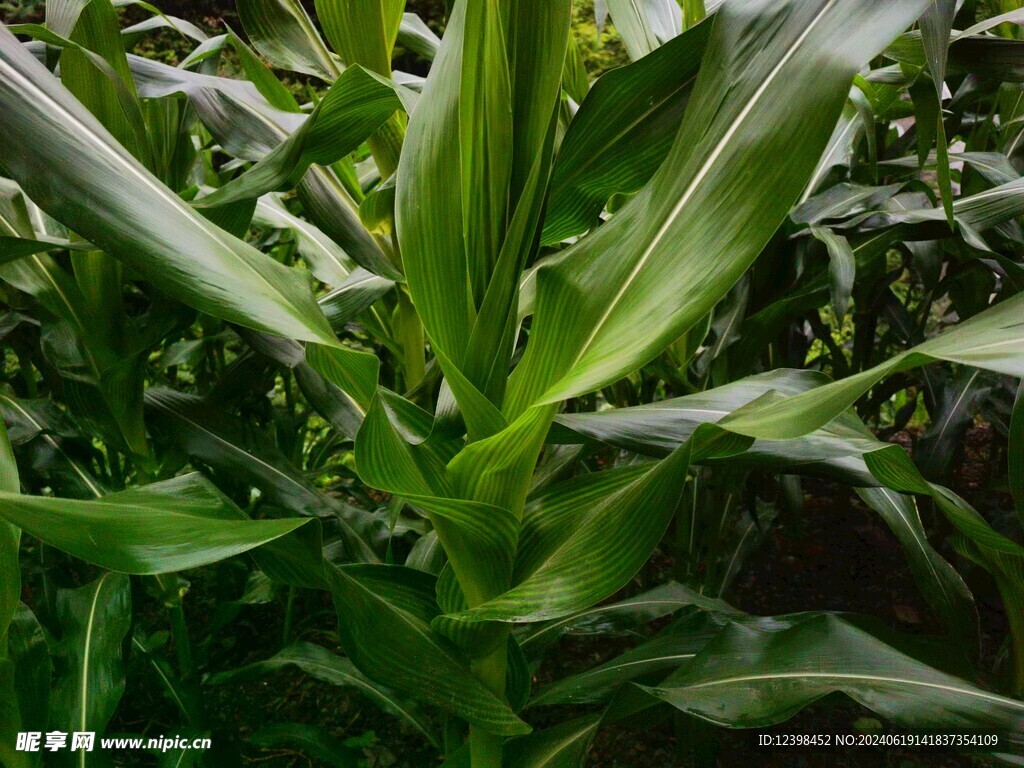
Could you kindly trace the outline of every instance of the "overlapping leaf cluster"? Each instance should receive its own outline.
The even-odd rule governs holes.
[[[0,471],[0,761],[13,768],[36,764],[34,755],[12,750],[18,730],[104,731],[118,708],[127,667],[162,687],[190,733],[209,732],[202,691],[294,666],[317,680],[358,690],[421,734],[451,766],[582,766],[596,729],[676,710],[729,728],[773,725],[820,697],[839,691],[908,728],[998,732],[1006,755],[1024,752],[1024,418],[1024,235],[1022,11],[979,20],[950,0],[766,0],[606,2],[633,62],[589,83],[571,39],[571,0],[455,1],[440,39],[399,0],[317,0],[315,21],[296,0],[237,0],[246,40],[231,30],[215,37],[144,2],[48,1],[45,23],[0,29],[0,267],[5,355]],[[867,618],[814,611],[765,618],[744,614],[724,601],[746,558],[808,475],[851,486],[892,531],[946,636],[936,643],[899,636]],[[248,602],[283,600],[287,616],[281,653],[233,670],[211,669],[186,620],[189,573],[229,561],[247,582],[220,604],[209,634],[226,630]],[[979,413],[999,432],[1017,516],[984,515],[944,486],[964,432]],[[626,654],[535,691],[532,674],[563,635],[630,633],[642,638]],[[980,659],[976,603],[961,574],[966,564],[990,573],[1010,621],[1005,653],[994,669]],[[294,641],[295,600],[307,591],[328,593],[338,614],[334,645]],[[265,729],[253,744],[295,743],[335,765],[355,764],[350,749],[310,722]],[[136,36],[166,26],[195,41],[193,52],[176,67],[127,53]],[[954,568],[917,511],[919,500],[938,511],[962,561]],[[532,733],[533,707],[570,703],[581,716]],[[132,620],[133,599],[161,603],[170,634]],[[913,459],[878,435],[925,423]],[[391,70],[397,45],[422,57],[426,78]],[[672,578],[635,579],[658,549],[674,560]],[[303,76],[309,104],[278,78],[283,71]],[[119,9],[137,4],[148,19],[125,29]]]

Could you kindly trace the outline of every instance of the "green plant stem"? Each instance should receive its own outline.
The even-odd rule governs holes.
[[[473,662],[471,668],[475,675],[493,692],[499,697],[504,698],[507,669],[507,642],[503,639],[498,645],[497,649],[489,655]],[[488,732],[473,724],[470,729],[471,768],[502,768],[502,737]]]
[[[169,607],[169,616],[174,643],[178,658],[179,672],[183,678],[188,679],[192,677],[194,670],[194,664],[190,639],[182,605]]]
[[[367,140],[367,144],[373,156],[379,170],[382,179],[386,179],[393,175],[397,168],[405,133],[405,120],[401,115],[395,114],[372,136]]]
[[[290,643],[292,632],[294,609],[294,605],[297,589],[294,585],[290,585],[288,590],[282,634],[282,647],[286,646]]]

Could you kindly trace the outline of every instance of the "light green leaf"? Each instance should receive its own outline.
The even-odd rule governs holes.
[[[739,278],[770,238],[807,182],[834,128],[855,72],[920,12],[923,2],[892,3],[819,0],[798,3],[754,2],[724,7],[718,14],[703,67],[673,149],[651,182],[607,224],[539,268],[536,308],[530,343],[511,381],[507,413],[517,413],[534,402],[551,402],[592,390],[619,377],[654,357],[708,312]],[[768,155],[778,160],[766,167],[757,160]],[[729,216],[714,215],[727,201]]]
[[[314,24],[298,0],[239,0],[237,4],[238,14],[247,35],[255,48],[273,64],[281,68],[315,76],[332,83],[341,73],[341,68],[327,49]]]
[[[287,535],[310,521],[301,519],[251,520],[197,473],[90,501],[37,497],[0,493],[0,517],[48,544],[84,560],[118,572],[136,574],[161,574],[194,568],[245,552]]]

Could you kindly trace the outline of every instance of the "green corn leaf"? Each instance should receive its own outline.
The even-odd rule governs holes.
[[[257,200],[252,223],[256,226],[271,228],[290,232],[296,241],[296,249],[317,279],[329,286],[342,286],[357,267],[344,250],[311,223],[291,213],[278,195],[269,194],[261,197]]]
[[[959,552],[986,569],[992,574],[1004,603],[1010,627],[1013,662],[1013,693],[1020,694],[1024,689],[1024,589],[1024,549],[1018,544],[994,530],[976,510],[960,497],[943,487],[927,482],[907,455],[899,446],[890,446],[867,455],[866,460],[870,469],[885,485],[900,492],[928,495],[957,530],[958,534],[955,543]]]
[[[306,360],[311,367],[353,399],[360,410],[364,413],[369,407],[377,386],[380,362],[375,355],[345,347],[328,347],[321,345],[309,345],[306,349]]]
[[[380,707],[402,719],[436,744],[437,738],[430,723],[419,709],[388,689],[378,685],[358,671],[349,659],[335,654],[321,646],[305,642],[296,642],[267,660],[254,663],[238,669],[214,674],[209,681],[216,685],[250,681],[268,676],[283,668],[293,667],[316,679],[333,685],[351,688],[359,691],[372,700]]]
[[[365,570],[350,575],[344,568],[328,568],[327,574],[340,619],[339,631],[344,649],[362,672],[388,686],[448,711],[493,733],[512,735],[529,732],[529,727],[519,719],[464,667],[441,637],[433,634],[423,619],[386,600],[360,577]],[[387,566],[375,566],[378,578],[388,580],[393,573],[408,571]],[[392,651],[393,646],[403,648],[406,652],[397,656]],[[426,574],[416,571],[407,572],[426,578]]]
[[[246,75],[268,102],[278,109],[291,112],[299,112],[300,108],[294,96],[282,82],[272,73],[267,65],[230,29],[225,37],[225,41],[229,43],[239,58]]]
[[[708,605],[718,612],[727,612],[731,610],[728,605],[699,595],[692,590],[674,582],[668,582],[640,594],[612,604],[593,607],[560,619],[525,628],[523,632],[517,634],[525,653],[533,655],[544,649],[566,634],[584,636],[627,634],[631,628],[644,625],[692,605]]]
[[[719,10],[702,70],[675,143],[659,173],[611,221],[540,268],[532,340],[511,381],[507,411],[515,413],[537,401],[551,402],[595,389],[653,358],[705,314],[728,291],[768,241],[807,182],[836,124],[855,71],[913,19],[923,3],[858,3],[824,0],[812,3],[748,3]],[[730,201],[730,216],[708,218],[726,196]],[[765,155],[779,158],[767,170],[754,162]],[[827,65],[813,52],[828,50]],[[729,195],[741,187],[746,193],[738,198]]]
[[[1024,312],[1024,296],[1017,295],[975,316],[942,334],[873,368],[817,389],[761,404],[755,403],[723,420],[720,426],[751,436],[776,440],[798,437],[822,426],[851,406],[865,391],[888,375],[939,360],[945,360],[1019,377],[1024,374],[1024,336],[1020,334],[1021,317]]]
[[[136,56],[129,56],[129,63],[140,94],[150,99],[177,94],[186,94],[203,124],[228,152],[242,159],[260,161],[303,126],[303,117],[276,109],[247,82],[193,72]],[[401,273],[391,262],[360,222],[357,202],[333,170],[313,165],[297,185],[299,197],[310,220],[355,261],[373,273],[401,279]]]
[[[73,438],[81,436],[76,427],[67,423],[65,416],[50,400],[35,401],[19,400],[0,394],[0,409],[15,436],[11,443],[18,446],[37,439],[43,443],[45,450],[53,454],[57,461],[45,462],[40,465],[47,473],[49,481],[56,484],[63,495],[78,498],[97,498],[106,494],[107,490],[81,463],[72,458],[54,436],[62,438]]]
[[[8,117],[8,139],[0,150],[0,161],[35,202],[105,251],[114,254],[155,285],[204,311],[270,333],[335,344],[335,337],[313,301],[307,285],[298,273],[283,267],[201,218],[132,158],[5,29],[0,31],[0,70],[3,74],[0,100]],[[16,151],[18,146],[44,142],[53,155],[91,158],[92,162],[38,167],[40,155]]]
[[[752,376],[700,393],[634,407],[615,409],[596,413],[560,414],[550,439],[557,442],[578,440],[583,437],[651,456],[664,456],[690,438],[700,424],[722,422],[726,417],[770,393],[794,396],[816,391],[830,383],[830,378],[820,372],[786,369],[779,369]],[[875,485],[859,456],[882,445],[851,412],[838,412],[824,425],[813,431],[787,440],[756,440],[745,453],[729,458],[730,464],[828,474],[857,485]],[[571,437],[563,428],[580,437]]]
[[[159,388],[151,388],[147,393],[147,401],[158,420],[189,454],[262,490],[275,503],[298,514],[333,518],[339,520],[349,558],[356,561],[373,562],[379,559],[370,544],[378,527],[366,512],[351,507],[339,499],[333,499],[312,490],[279,449],[243,421],[233,418],[199,398]]]
[[[608,9],[617,30],[621,36],[631,60],[635,62],[645,57],[658,48],[660,44],[648,16],[648,9],[656,3],[644,3],[633,0],[606,0]]]
[[[513,741],[509,745],[509,768],[583,768],[591,742],[600,724],[600,718],[595,716],[587,716],[566,722]]]
[[[390,82],[367,70],[354,66],[345,70],[299,129],[242,175],[197,202],[200,207],[218,206],[242,200],[253,199],[277,190],[291,180],[301,178],[312,164],[329,166],[353,151],[398,109],[412,109],[412,101],[408,96],[404,102]]]
[[[359,65],[387,78],[391,76],[391,55],[402,19],[405,0],[316,0],[316,13],[322,24],[328,40],[348,66]]]
[[[0,746],[0,761],[11,768],[30,768],[39,765],[38,756],[15,750],[17,734],[27,730],[42,731],[48,719],[50,708],[51,681],[53,670],[49,647],[41,626],[32,611],[23,604],[19,604],[10,628],[8,649],[0,660],[0,734],[5,740]]]
[[[857,493],[866,504],[879,514],[899,540],[918,587],[964,656],[970,659],[976,658],[979,647],[979,631],[977,611],[972,594],[956,570],[929,543],[914,500],[884,487],[857,489]]]
[[[840,691],[886,718],[919,728],[958,728],[966,730],[1018,734],[1024,710],[1023,703],[980,689],[966,681],[929,667],[837,617],[824,614],[782,629],[763,629],[733,624],[692,660],[660,685],[645,689],[649,694],[689,714],[726,727],[765,727],[785,720],[810,703],[834,691]]]
[[[428,61],[433,61],[440,45],[440,39],[420,17],[414,13],[403,13],[397,35],[397,42]]]
[[[404,0],[315,0],[316,11],[328,39],[348,67],[361,66],[383,78],[391,79],[391,57],[405,4]],[[401,115],[394,115],[367,142],[383,178],[392,176],[398,164],[405,127],[405,118]]]
[[[632,193],[648,182],[668,153],[690,96],[713,25],[709,22],[698,25],[633,64],[610,71],[597,80],[570,124],[560,148],[553,173],[542,241],[550,244],[581,233],[595,224],[605,204],[614,193]]]
[[[332,83],[341,74],[341,68],[329,52],[311,20],[298,0],[238,0],[237,10],[244,29],[253,46],[274,65],[281,68],[315,76]]]
[[[590,507],[590,512],[532,573],[506,593],[475,608],[453,615],[454,620],[475,622],[480,621],[526,622],[558,618],[586,608],[613,593],[627,583],[647,559],[664,534],[680,500],[688,469],[692,460],[740,452],[748,443],[724,436],[713,427],[706,426],[663,461],[622,489]],[[640,509],[647,510],[645,515],[637,515]]]
[[[455,368],[468,373],[473,386],[498,401],[504,387],[494,382],[504,376],[514,337],[509,327],[520,272],[533,246],[550,156],[552,119],[557,101],[568,30],[568,4],[561,0],[554,3],[518,2],[505,27],[489,4],[460,3],[455,6],[417,110],[411,120],[397,177],[396,224],[412,298],[430,340],[450,380]],[[473,393],[455,391],[461,405]]]
[[[95,582],[74,590],[61,590],[57,597],[57,610],[62,632],[61,640],[54,646],[54,654],[62,660],[63,675],[55,681],[48,727],[66,732],[104,732],[120,701],[125,685],[121,646],[129,630],[131,622],[131,599],[130,580],[124,574],[106,573]],[[69,765],[86,768],[88,753],[85,749],[67,754]]]
[[[670,625],[657,635],[609,661],[577,674],[561,679],[543,689],[530,703],[534,707],[567,704],[607,703],[626,683],[637,682],[655,684],[688,663],[721,631],[724,622],[716,608],[709,606],[709,613],[699,613],[687,615]],[[732,609],[726,615],[738,620],[743,617]],[[691,595],[708,603],[716,602],[691,592]]]
[[[856,262],[854,252],[847,239],[829,229],[820,227],[811,227],[811,234],[826,246],[830,258],[829,279],[832,308],[838,321],[844,317],[854,285]]]
[[[90,501],[23,496],[4,493],[0,496],[0,517],[47,543],[84,560],[118,572],[136,574],[168,573],[197,567],[245,552],[291,533],[309,521],[298,519],[252,521],[199,475],[193,474]]]

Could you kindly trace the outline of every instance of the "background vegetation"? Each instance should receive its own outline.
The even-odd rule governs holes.
[[[935,3],[936,19],[883,3],[837,2],[845,15],[826,51],[798,49],[791,88],[745,46],[725,47],[692,3],[681,3],[665,35],[650,16],[636,19],[574,1],[566,67],[557,59],[549,101],[507,126],[484,94],[468,132],[444,108],[448,85],[415,99],[438,51],[434,35],[403,28],[383,67],[359,46],[365,26],[332,25],[304,4],[338,58],[310,31],[272,13],[288,3],[161,2],[170,23],[146,5],[95,3],[67,29],[46,28],[43,2],[0,2],[0,15],[29,47],[5,41],[2,61],[47,84],[57,64],[78,126],[47,116],[7,78],[0,91],[11,134],[0,152],[0,268],[4,485],[0,513],[23,531],[0,583],[23,585],[0,609],[14,616],[0,660],[0,731],[82,722],[107,733],[212,735],[212,754],[118,755],[123,765],[409,766],[494,766],[505,734],[504,765],[609,768],[786,763],[974,765],[1021,758],[1024,676],[1024,416],[1020,324],[1024,269],[1024,75],[1020,2]],[[939,728],[1000,733],[1001,750],[913,749],[769,753],[755,745],[758,733],[890,733]],[[80,139],[92,114],[153,181],[132,188]],[[478,53],[492,80],[517,62],[485,34]],[[629,288],[631,258],[646,291],[627,295],[622,322],[595,303]],[[534,377],[565,402],[534,435],[524,414],[545,412]],[[407,1],[437,36],[448,27],[445,2]],[[847,686],[799,678],[809,656],[821,668],[864,677]],[[456,242],[491,259],[459,271],[440,261]],[[468,328],[457,310],[466,297],[497,320]],[[494,544],[501,510],[519,512],[515,539]],[[770,56],[782,56],[761,18],[746,30]],[[900,19],[875,41],[859,12]],[[786,30],[786,2],[749,4]],[[491,620],[469,630],[446,617],[482,609]],[[490,579],[504,556],[515,571],[496,593]],[[688,224],[661,244],[670,208]],[[34,764],[3,743],[0,758],[16,768]],[[594,342],[607,358],[563,360]],[[874,671],[918,688],[868,683]],[[757,120],[722,123],[749,103]],[[695,172],[709,175],[696,193],[683,183]],[[506,178],[490,177],[509,155],[515,160]],[[448,278],[479,268],[468,288]],[[517,736],[521,716],[536,732]]]

